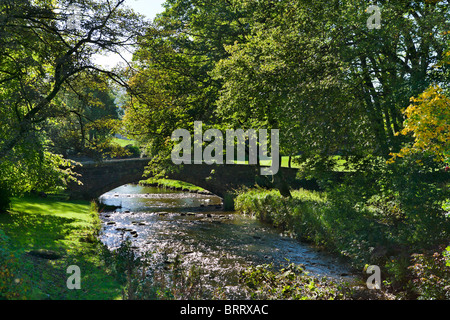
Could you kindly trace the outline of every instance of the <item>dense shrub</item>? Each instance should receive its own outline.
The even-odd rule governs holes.
[[[414,254],[412,258],[412,265],[408,267],[410,274],[410,290],[419,297],[417,299],[436,300],[450,300],[450,247],[448,247],[444,250],[439,250],[435,252],[431,252],[419,254]]]
[[[380,224],[371,216],[371,212],[367,208],[363,210],[330,202],[322,193],[301,190],[292,192],[293,198],[284,198],[275,190],[270,191],[258,189],[241,192],[236,199],[236,209],[245,214],[251,214],[259,219],[273,224],[287,233],[296,238],[326,247],[330,250],[341,254],[350,258],[355,267],[360,268],[370,262],[372,249],[383,244],[387,241],[381,229],[389,227]]]
[[[264,221],[271,223],[301,240],[308,240],[349,258],[354,267],[361,270],[366,265],[374,264],[381,267],[385,281],[389,288],[397,292],[406,290],[408,295],[415,295],[426,298],[448,298],[445,290],[449,290],[448,274],[443,265],[443,260],[422,255],[412,255],[442,244],[448,245],[450,230],[450,223],[445,202],[450,198],[446,178],[438,171],[433,169],[435,163],[424,164],[425,159],[405,159],[394,164],[374,166],[370,172],[359,171],[350,173],[338,179],[332,179],[325,177],[319,182],[325,191],[321,193],[302,190],[293,192],[293,198],[282,197],[276,190],[253,189],[240,191],[236,199],[236,209],[245,214],[250,214]],[[412,263],[414,268],[408,268]]]
[[[280,270],[276,270],[272,264],[248,267],[241,275],[240,281],[249,292],[252,299],[295,300],[340,300],[347,299],[350,291],[343,288],[342,285],[325,278],[320,279],[316,277],[309,276],[299,265],[291,264]]]

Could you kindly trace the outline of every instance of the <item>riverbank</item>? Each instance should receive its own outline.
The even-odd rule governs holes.
[[[0,298],[36,300],[111,300],[121,298],[121,287],[114,277],[108,274],[106,266],[100,255],[101,245],[97,238],[101,225],[95,205],[82,201],[68,201],[61,198],[49,196],[45,199],[35,196],[29,196],[22,198],[13,198],[10,213],[0,214],[0,258],[2,262],[0,272]],[[81,290],[68,290],[67,281],[71,274],[66,271],[71,264],[80,267],[81,277]]]
[[[82,201],[69,201],[50,195],[46,198],[32,196],[12,199],[12,207],[9,213],[0,215],[0,299],[55,300],[104,300],[145,298],[158,299],[221,298],[220,292],[205,292],[197,274],[192,274],[190,270],[181,270],[173,264],[164,273],[173,278],[175,282],[168,284],[155,278],[140,278],[141,274],[137,269],[140,265],[131,248],[124,247],[117,252],[109,252],[101,254],[102,246],[97,238],[101,224],[96,205]],[[315,299],[338,298],[343,297],[337,290],[337,284],[312,278],[303,273],[300,268],[291,268],[283,272],[283,288],[277,289],[270,296],[263,296],[257,289],[253,290],[252,285],[263,274],[269,277],[275,277],[274,270],[267,265],[260,268],[247,271],[243,276],[242,286],[247,286],[253,298],[293,298],[289,290],[296,291],[296,297]],[[67,281],[71,274],[67,274],[68,266],[78,266],[81,273],[81,290],[71,290],[67,289]],[[133,274],[132,278],[119,279],[124,270]],[[194,297],[188,284],[192,282],[198,283]],[[142,287],[150,290],[142,296]],[[127,257],[133,256],[132,263]],[[180,284],[180,274],[184,275]],[[253,241],[261,238],[256,236]]]
[[[202,188],[186,182],[175,180],[161,178],[161,179],[150,178],[148,179],[139,181],[139,185],[143,186],[152,187],[163,188],[171,190],[179,191],[183,191],[202,194],[211,194],[210,192]]]
[[[123,280],[127,289],[124,299],[174,299],[178,300],[191,299],[265,299],[351,299],[360,297],[364,290],[361,286],[365,280],[355,283],[356,278],[349,267],[334,257],[313,247],[290,238],[268,224],[260,222],[253,218],[233,212],[192,212],[190,208],[197,207],[203,203],[213,203],[220,199],[214,196],[206,196],[181,192],[167,192],[160,189],[131,185],[127,185],[103,195],[102,200],[105,204],[123,203],[122,210],[100,214],[101,218],[104,222],[101,239],[111,250],[116,252],[114,259],[123,260],[118,265],[125,269],[130,276]],[[141,267],[151,271],[154,277],[142,277]],[[139,257],[146,256],[145,261],[136,261],[135,254]],[[188,212],[181,209],[188,206]],[[128,238],[130,243],[122,242]]]
[[[270,264],[251,267],[241,277],[241,284],[252,299],[383,299],[412,298],[394,287],[406,278],[415,297],[429,298],[444,297],[450,284],[448,258],[442,248],[435,252],[415,254],[396,254],[388,243],[379,241],[385,233],[392,230],[387,225],[379,226],[375,218],[364,214],[356,215],[340,211],[330,205],[325,194],[303,190],[292,191],[293,199],[281,197],[276,190],[262,190],[258,189],[240,193],[236,200],[236,209],[242,213],[253,216],[282,230],[291,237],[346,257],[362,274],[361,280],[348,286],[327,280],[320,280],[307,275],[301,265],[290,265],[281,270],[274,269]],[[15,299],[96,300],[133,299],[142,294],[142,288],[149,288],[150,292],[142,295],[154,299],[188,298],[191,293],[176,285],[163,282],[158,283],[158,279],[139,278],[140,273],[133,268],[134,279],[117,279],[118,271],[128,267],[129,262],[122,259],[133,255],[133,250],[108,254],[111,258],[109,262],[101,252],[104,248],[97,237],[101,222],[95,205],[81,201],[69,201],[55,197],[42,198],[36,196],[13,199],[10,213],[0,215],[0,298]],[[366,290],[363,267],[368,264],[376,264],[381,267],[383,275],[383,290]],[[67,267],[77,265],[81,271],[81,290],[68,290],[67,285]],[[174,277],[183,272],[182,284],[193,281],[201,286],[198,278],[187,270],[180,270],[168,264],[165,274]],[[250,242],[259,242],[263,237],[259,235],[249,235]],[[212,297],[220,299],[220,294]],[[204,297],[203,293],[196,298]]]
[[[235,209],[241,213],[251,215],[262,221],[269,223],[280,229],[294,238],[318,246],[331,253],[337,254],[345,258],[351,265],[362,273],[370,265],[376,265],[381,267],[384,292],[390,294],[383,296],[398,299],[449,299],[450,271],[450,248],[446,242],[440,246],[428,247],[423,243],[411,239],[412,230],[419,227],[397,219],[392,222],[371,207],[356,208],[349,205],[337,204],[330,201],[325,193],[303,190],[292,191],[292,198],[282,197],[277,190],[252,189],[240,192],[235,200]]]

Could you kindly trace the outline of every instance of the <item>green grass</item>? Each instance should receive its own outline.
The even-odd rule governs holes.
[[[166,179],[161,178],[163,179],[148,178],[150,179],[140,181],[139,184],[144,185],[149,185],[174,189],[190,191],[206,191],[202,188],[186,182],[176,180]]]
[[[10,271],[18,279],[22,279],[20,283],[21,298],[30,299],[85,300],[105,300],[116,299],[120,297],[120,287],[116,280],[106,272],[106,268],[99,253],[101,247],[95,236],[100,228],[100,221],[94,207],[89,202],[77,201],[65,201],[54,199],[43,199],[36,197],[12,198],[12,207],[9,214],[0,214],[0,229],[6,236],[6,241],[2,245],[15,259]],[[67,290],[66,282],[70,274],[65,273],[70,265],[76,265],[80,267],[81,273],[81,290]],[[50,250],[58,254],[60,258],[56,260],[49,260],[30,255],[31,250]],[[1,273],[0,276],[0,296],[2,295],[1,288]]]
[[[282,158],[281,167],[289,167],[289,157],[287,156],[283,156]],[[260,165],[265,166],[271,166],[272,160],[261,160],[260,163]],[[292,168],[296,168],[300,169],[302,167],[300,164],[296,163],[294,163],[294,158],[296,157],[293,157],[291,165]],[[237,160],[233,162],[236,164],[248,164],[248,161],[239,161]]]
[[[346,161],[346,160],[341,158],[340,156],[332,156],[332,160],[336,160],[336,165],[334,169],[336,171],[348,171],[350,170],[345,167]],[[304,168],[303,164],[296,163],[294,160],[300,156],[293,156],[292,159],[291,164],[291,168],[300,169]],[[286,168],[290,167],[289,166],[289,156],[283,156],[281,162],[281,167]],[[266,166],[271,166],[272,162],[272,160],[261,160],[259,165]],[[236,164],[248,164],[248,161],[235,161]]]
[[[283,156],[282,159],[281,163],[281,167],[285,167],[285,168],[289,167],[289,157],[287,156]],[[294,162],[294,158],[296,158],[297,157],[292,157],[291,167],[299,169],[303,167],[299,164]],[[261,160],[260,163],[263,166],[271,166],[272,160]]]
[[[113,138],[112,141],[117,144],[121,146],[122,147],[126,147],[124,146],[130,145],[137,146],[138,144],[138,142],[134,140],[129,140],[117,138]]]
[[[344,210],[340,207],[331,204],[326,193],[322,192],[303,190],[291,190],[292,198],[281,197],[278,190],[251,189],[239,193],[235,200],[235,207],[238,212],[254,216],[260,220],[271,224],[281,229],[286,233],[300,240],[310,242],[316,245],[326,248],[330,251],[349,257],[358,268],[366,262],[367,252],[359,247],[352,240],[357,239],[366,244],[365,240],[373,238],[381,234],[370,234],[381,231],[372,227],[377,224],[368,214],[367,210],[357,211],[353,209]]]

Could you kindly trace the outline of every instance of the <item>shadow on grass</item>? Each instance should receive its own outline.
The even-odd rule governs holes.
[[[23,279],[23,285],[27,287],[26,299],[83,300],[106,300],[117,299],[120,294],[120,287],[113,277],[109,275],[100,255],[102,247],[98,240],[93,236],[96,232],[94,225],[94,219],[90,211],[90,204],[86,202],[66,202],[29,197],[13,200],[11,213],[0,214],[0,229],[4,231],[8,239],[8,243],[1,244],[17,257],[19,263],[14,271],[14,277]],[[66,272],[69,265],[77,265],[81,271],[81,290],[68,290],[67,285],[67,279],[72,275]],[[56,260],[46,259],[44,255],[29,254],[30,252],[39,250],[46,250],[57,255]]]

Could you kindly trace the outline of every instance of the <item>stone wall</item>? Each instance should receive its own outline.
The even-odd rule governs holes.
[[[171,173],[167,174],[168,179],[179,180],[193,184],[203,188],[223,198],[234,190],[243,186],[251,187],[257,185],[263,187],[278,187],[279,181],[270,176],[261,176],[258,166],[240,165],[199,165],[191,164],[181,166]],[[72,198],[79,198],[89,200],[95,199],[104,193],[125,184],[138,182],[143,179],[142,176],[146,166],[148,165],[149,159],[127,159],[125,160],[115,160],[95,163],[95,162],[84,163],[82,167],[77,168],[77,172],[82,176],[78,179],[84,184],[82,185],[70,184],[69,189]],[[295,188],[304,187],[310,189],[314,189],[318,187],[314,182],[296,179],[297,169],[281,168],[279,174],[283,175],[283,181],[288,185]]]

